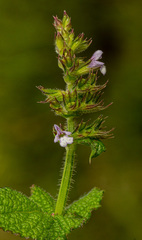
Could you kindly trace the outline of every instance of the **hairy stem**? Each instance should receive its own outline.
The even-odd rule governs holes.
[[[66,203],[67,198],[70,186],[72,176],[74,161],[75,149],[75,145],[74,143],[72,144],[67,146],[66,149],[66,155],[64,168],[61,182],[59,192],[57,201],[55,210],[55,214],[57,214],[61,215],[63,211],[64,207]],[[72,132],[74,128],[74,122],[73,118],[68,118],[67,123],[68,131]]]

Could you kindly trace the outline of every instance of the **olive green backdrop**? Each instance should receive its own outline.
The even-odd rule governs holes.
[[[115,102],[110,108],[105,110],[103,114],[108,117],[106,124],[108,128],[115,127],[115,139],[104,141],[108,151],[92,161],[92,166],[88,164],[90,148],[79,146],[76,157],[76,169],[68,203],[76,199],[95,186],[106,190],[101,208],[93,213],[91,220],[81,229],[76,230],[70,234],[69,240],[138,240],[142,239],[142,165],[141,155],[142,151],[142,113],[141,109],[142,103],[142,16],[141,12],[142,6],[142,1],[115,0],[74,0],[70,1],[44,0],[0,0],[0,187],[8,186],[30,195],[29,187],[34,183],[50,192],[53,196],[57,197],[58,182],[61,177],[61,168],[63,164],[64,149],[53,142],[52,128],[54,123],[58,124],[65,122],[62,118],[55,116],[47,104],[40,104],[36,102],[45,99],[35,86],[42,85],[49,88],[65,88],[62,78],[62,73],[57,64],[57,57],[54,50],[54,38],[53,15],[57,15],[62,18],[64,8],[72,19],[72,23],[76,34],[83,32],[87,38],[93,37],[93,42],[89,49],[83,54],[89,58],[98,49],[104,50],[103,59],[107,67],[107,74],[99,79],[101,84],[109,78],[109,83],[104,95],[105,103]],[[0,230],[0,240],[20,240],[21,238]],[[90,114],[88,118],[94,119],[99,114]]]

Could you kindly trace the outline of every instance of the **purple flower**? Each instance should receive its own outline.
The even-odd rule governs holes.
[[[56,132],[56,134],[54,140],[55,144],[56,142],[60,142],[59,143],[61,147],[66,147],[68,143],[69,144],[72,144],[73,142],[73,137],[68,137],[68,135],[71,135],[71,132],[65,131],[62,130],[58,125],[54,124],[54,128]]]
[[[100,68],[101,73],[104,75],[106,74],[106,68],[103,62],[97,61],[98,60],[102,58],[102,56],[103,52],[101,50],[97,50],[92,56],[90,60],[91,60],[91,61],[88,67],[91,68]]]

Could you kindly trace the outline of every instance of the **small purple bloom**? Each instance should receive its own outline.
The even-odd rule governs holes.
[[[97,61],[98,60],[102,58],[102,56],[103,52],[101,50],[97,50],[92,56],[90,60],[91,60],[91,61],[88,67],[91,68],[100,68],[101,73],[104,75],[106,74],[106,68],[103,62]]]
[[[58,125],[54,124],[54,128],[56,132],[56,134],[54,140],[55,143],[58,142],[60,143],[60,146],[65,147],[68,145],[66,144],[72,144],[73,142],[73,137],[68,137],[68,135],[71,135],[71,132],[65,131],[62,130]]]

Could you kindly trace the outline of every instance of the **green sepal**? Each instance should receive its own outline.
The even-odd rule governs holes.
[[[70,30],[72,26],[71,25],[71,19],[67,14],[65,10],[64,12],[63,19],[62,20],[63,28],[65,31],[69,31]]]
[[[80,64],[79,65],[74,71],[74,75],[79,76],[77,77],[82,76],[88,74],[90,72],[90,68],[88,66],[90,62],[90,60],[89,60],[85,62],[83,62]]]
[[[96,139],[96,140],[109,138],[112,137],[112,133],[111,133],[113,129],[112,129],[108,131],[104,130],[103,123],[104,125],[105,119],[103,116],[104,115],[100,115],[95,121],[89,124],[89,121],[85,122],[81,121],[77,126],[75,130],[72,132],[72,136],[77,140],[84,139],[88,139],[88,138],[93,140]]]
[[[84,78],[80,77],[74,86],[74,90],[75,88],[79,93],[83,93],[87,91],[96,93],[97,92],[98,92],[104,89],[107,85],[108,81],[107,81],[102,85],[98,85],[96,84],[97,80],[97,72],[96,74],[92,73],[90,73],[87,78]]]
[[[64,40],[61,34],[58,32],[56,37],[55,40],[55,49],[58,54],[62,55],[63,54],[64,46]]]
[[[65,94],[65,91],[58,89],[47,89],[42,86],[37,86],[38,89],[47,97],[45,101],[41,101],[44,102],[49,102],[56,99],[59,101],[62,101],[63,97],[62,99],[62,94]]]
[[[103,110],[107,108],[110,104],[106,106],[104,106],[103,100],[100,100],[101,94],[101,92],[97,90],[95,92],[93,91],[89,91],[85,92],[85,91],[73,89],[75,90],[71,91],[66,90],[66,91],[58,89],[45,89],[44,87],[40,86],[39,85],[38,89],[47,97],[45,101],[41,101],[41,103],[45,103],[49,102],[50,103],[50,107],[54,110],[56,114],[61,116],[65,118],[72,117],[77,117],[82,115],[83,114],[95,112]]]
[[[88,40],[82,38],[84,38],[84,34],[83,33],[81,34],[75,38],[75,39],[71,47],[72,51],[77,54],[78,53],[85,51],[90,45],[92,41],[91,39]]]
[[[70,33],[69,31],[69,35],[67,43],[68,47],[71,47],[72,44],[74,39],[74,30],[72,29]]]

